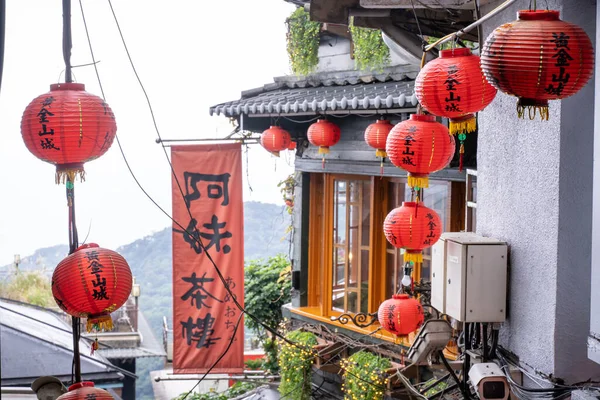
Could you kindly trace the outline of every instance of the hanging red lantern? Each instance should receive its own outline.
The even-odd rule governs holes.
[[[364,137],[367,144],[371,147],[376,148],[376,157],[380,157],[383,158],[387,156],[386,151],[386,144],[387,138],[393,126],[388,120],[384,119],[379,119],[374,123],[369,125],[366,130]]]
[[[97,400],[112,400],[115,398],[106,391],[95,387],[93,382],[84,381],[82,382],[76,383],[70,386],[67,393],[63,394],[56,399],[59,400],[88,400],[92,399]]]
[[[388,157],[394,165],[408,172],[408,185],[412,187],[425,188],[429,186],[428,174],[444,169],[453,158],[455,151],[455,141],[453,136],[449,135],[448,129],[442,124],[435,121],[435,117],[431,115],[412,114],[410,118],[396,125],[389,134],[386,147]]]
[[[415,299],[406,294],[395,294],[392,298],[385,301],[381,304],[378,310],[378,319],[380,324],[383,329],[397,336],[405,336],[415,331],[421,327],[424,322],[424,315],[422,305]]]
[[[291,141],[287,149],[291,151],[295,150],[297,147],[297,143],[293,141]]]
[[[415,94],[422,107],[432,114],[450,119],[450,134],[461,134],[476,131],[476,121],[474,113],[481,111],[491,103],[497,93],[496,89],[487,82],[480,67],[480,60],[478,56],[472,54],[467,47],[440,51],[440,57],[427,63],[418,74],[415,83]]]
[[[132,288],[132,275],[126,260],[119,254],[111,250],[101,248],[96,244],[85,244],[60,262],[53,273],[52,282],[52,293],[59,307],[71,316],[87,318],[87,329],[89,333],[93,328],[108,330],[112,329],[112,322],[110,313],[118,309],[127,301]]]
[[[268,151],[279,157],[279,151],[287,150],[292,142],[290,134],[279,126],[272,126],[263,132],[261,136],[261,145]]]
[[[401,207],[393,209],[387,216],[384,221],[384,233],[389,243],[397,248],[405,248],[404,258],[404,262],[422,263],[423,259],[422,254],[423,249],[430,247],[438,241],[441,235],[442,224],[439,216],[436,211],[425,206],[420,202],[403,202]]]
[[[116,134],[116,124],[114,115],[111,109],[101,98],[86,92],[84,84],[76,83],[51,84],[49,92],[36,98],[28,105],[23,114],[21,124],[21,133],[26,146],[31,153],[43,161],[56,165],[56,182],[65,181],[68,176],[73,181],[77,175],[83,181],[85,177],[84,172],[84,163],[97,158],[104,154],[111,146]]]
[[[518,12],[518,19],[497,28],[489,35],[482,49],[481,65],[487,80],[501,91],[518,97],[517,109],[519,117],[523,118],[527,113],[532,120],[539,111],[542,120],[549,120],[548,100],[559,100],[573,95],[585,86],[594,72],[594,53],[592,43],[583,29],[576,25],[560,20],[558,11],[537,10],[537,11],[523,10]]]
[[[309,126],[307,136],[310,143],[319,147],[319,154],[323,154],[323,166],[324,168],[325,154],[329,154],[329,148],[339,142],[341,135],[340,128],[332,122],[323,119],[319,119],[317,122]]]

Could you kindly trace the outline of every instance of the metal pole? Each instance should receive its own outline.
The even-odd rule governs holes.
[[[70,248],[69,255],[75,252],[78,246],[78,237],[76,225],[75,212],[74,181],[74,175],[68,175],[66,185],[66,193],[68,205],[69,235],[69,246]],[[80,329],[80,318],[76,317],[72,317],[73,352],[74,354],[75,382],[81,382],[81,366],[79,345]]]
[[[71,55],[72,42],[71,29],[71,0],[62,0],[63,8],[63,56],[65,64],[65,82],[73,82],[72,76]]]

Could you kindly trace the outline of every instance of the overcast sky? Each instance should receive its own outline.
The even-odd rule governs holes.
[[[287,74],[289,69],[285,46],[285,19],[294,9],[282,0],[229,0],[209,1],[187,0],[113,0],[113,4],[131,54],[150,98],[163,138],[195,138],[223,136],[233,128],[221,117],[209,117],[209,105],[239,98],[241,91],[271,82],[273,77]],[[0,171],[2,187],[0,201],[0,265],[12,262],[14,254],[29,255],[37,248],[67,243],[67,211],[64,185],[54,184],[54,167],[35,158],[24,146],[20,133],[20,120],[24,110],[31,100],[48,91],[50,83],[64,82],[62,51],[62,13],[60,0],[7,1],[6,52],[0,100]],[[107,101],[116,115],[119,136],[128,159],[137,177],[153,198],[170,212],[171,208],[170,171],[161,147],[155,143],[156,136],[145,99],[129,64],[108,4],[107,0],[82,0]],[[110,151],[101,158],[86,164],[87,181],[76,185],[76,204],[80,241],[91,230],[88,241],[113,249],[170,225],[170,221],[156,209],[137,187],[126,168],[115,141]],[[276,183],[293,171],[290,160],[273,158],[259,146],[254,146],[249,155],[251,194],[245,183],[244,200],[279,202],[280,196]],[[73,38],[72,65],[91,63],[78,0],[72,0]],[[87,92],[101,95],[93,67],[73,69],[76,82],[85,83]]]

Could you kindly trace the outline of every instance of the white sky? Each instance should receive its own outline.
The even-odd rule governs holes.
[[[210,1],[188,0],[113,0],[114,7],[135,65],[149,95],[163,138],[200,138],[226,135],[232,128],[222,117],[209,117],[209,105],[239,98],[241,91],[271,82],[273,77],[287,74],[289,70],[285,44],[285,19],[294,9],[282,0],[226,0]],[[35,158],[24,146],[20,133],[21,114],[32,99],[49,90],[49,85],[56,82],[64,67],[62,56],[62,12],[60,0],[7,1],[6,53],[0,100],[0,175],[3,188],[0,192],[0,265],[12,262],[14,254],[28,255],[38,248],[67,242],[67,212],[64,185],[54,185],[54,167]],[[170,171],[161,147],[155,143],[156,136],[145,99],[129,64],[107,1],[83,0],[86,18],[107,101],[116,115],[119,136],[130,164],[145,188],[166,210],[171,211]],[[96,242],[105,247],[114,248],[168,226],[170,222],[145,197],[135,184],[126,168],[115,141],[108,154],[86,165],[87,181],[76,185],[76,207],[80,240],[85,237],[91,224],[88,242]],[[250,150],[250,181],[253,193],[244,185],[244,201],[281,202],[277,183],[294,170],[285,159],[275,159],[257,145]],[[77,65],[91,62],[78,0],[72,0],[73,39],[72,64]],[[74,68],[75,81],[85,84],[88,92],[101,96],[93,67]]]

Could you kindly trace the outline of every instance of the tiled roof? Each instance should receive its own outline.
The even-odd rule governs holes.
[[[325,72],[307,76],[288,76],[274,78],[274,82],[255,89],[243,91],[240,99],[220,104],[210,108],[210,114],[231,117],[247,114],[256,116],[330,113],[358,113],[365,110],[379,110],[405,108],[411,108],[417,106],[417,100],[414,94],[414,80],[418,72],[411,66],[392,66],[377,72],[343,71]]]
[[[365,110],[383,110],[388,109],[411,108],[417,106],[417,101],[414,91],[414,81],[407,81],[397,82],[392,81],[368,84],[362,83],[352,85],[287,89],[281,89],[264,92],[257,95],[216,105],[210,108],[210,114],[223,115],[231,118],[242,114],[257,115],[279,115],[309,113],[330,113],[342,111],[359,113]]]

